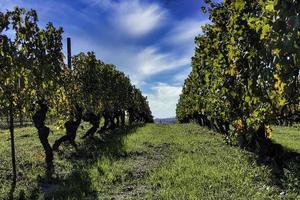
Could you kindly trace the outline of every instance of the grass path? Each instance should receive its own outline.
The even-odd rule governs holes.
[[[94,139],[78,140],[79,148],[77,152],[69,145],[63,145],[58,153],[55,153],[55,170],[54,179],[50,181],[43,178],[44,170],[43,160],[44,156],[35,132],[34,128],[17,129],[16,138],[18,169],[18,180],[15,197],[22,197],[26,199],[153,199],[300,199],[299,192],[292,189],[283,189],[276,186],[270,169],[266,166],[257,164],[253,155],[238,148],[226,145],[218,134],[193,124],[158,125],[149,124],[144,126],[129,128],[125,131],[117,131],[110,134],[97,135]],[[5,199],[10,189],[10,165],[8,133],[0,134],[0,198]],[[50,137],[51,144],[61,135],[62,131],[54,131]],[[85,130],[81,129],[78,138],[88,129],[85,125]]]
[[[294,127],[290,127],[274,126],[273,129],[274,133],[273,135],[273,139],[277,142],[282,144],[286,147],[294,151],[298,151],[296,152],[300,153],[300,125],[295,125]]]

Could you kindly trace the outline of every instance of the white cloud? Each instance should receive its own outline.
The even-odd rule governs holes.
[[[147,47],[142,51],[137,54],[137,61],[138,71],[141,75],[146,76],[148,76],[156,74],[163,71],[174,69],[186,65],[190,62],[190,57],[185,55],[183,56],[178,56],[174,53],[160,53],[157,48],[153,47]]]
[[[118,16],[120,18],[115,21],[117,25],[122,27],[128,33],[133,36],[140,36],[148,33],[157,28],[163,23],[163,19],[165,16],[165,11],[164,11],[156,4],[145,6],[141,4],[137,1],[133,1],[133,6],[132,3],[128,4],[128,2],[124,5],[122,5],[120,10],[117,11],[119,11]]]
[[[173,80],[178,83],[179,82],[181,84],[183,84],[184,80],[187,78],[191,71],[191,67],[188,68],[182,71],[174,76]]]
[[[167,10],[163,8],[157,3],[147,3],[140,0],[123,0],[118,2],[111,0],[90,0],[93,5],[97,5],[101,9],[106,11],[110,13],[110,20],[116,29],[130,36],[137,37],[142,36],[149,33],[153,31],[162,25],[165,21],[167,14]]]
[[[197,21],[199,20],[187,19],[189,20],[185,20],[178,22],[177,21],[174,25],[175,28],[171,30],[168,34],[168,38],[167,36],[164,40],[165,43],[173,45],[188,44],[194,44],[194,39],[197,35],[202,34],[202,30],[201,26],[211,22],[209,20]]]
[[[153,93],[147,95],[149,102],[150,108],[154,117],[162,118],[173,117],[176,115],[175,110],[178,99],[182,89],[182,87],[173,86],[165,83],[158,83],[158,84],[152,87]]]

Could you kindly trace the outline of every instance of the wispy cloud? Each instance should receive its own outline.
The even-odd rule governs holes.
[[[164,24],[167,16],[167,10],[163,8],[157,3],[150,3],[145,1],[137,0],[124,0],[120,1],[104,0],[90,0],[92,4],[97,6],[101,9],[109,13],[110,17],[110,20],[115,27],[123,32],[123,33],[133,37],[139,37],[149,33],[153,31]]]
[[[187,68],[174,75],[173,80],[175,83],[179,83],[180,85],[183,84],[184,80],[187,78],[191,71],[191,67]]]
[[[165,53],[159,52],[158,48],[152,47],[148,47],[144,49],[144,50],[137,54],[137,63],[139,67],[138,70],[139,73],[144,76],[148,76],[157,74],[160,72],[177,68],[181,66],[187,65],[190,61],[190,58],[187,56],[179,56],[173,55],[176,53]]]
[[[178,21],[174,22],[174,28],[168,33],[168,37],[164,38],[164,43],[171,45],[180,45],[184,44],[193,45],[194,38],[198,35],[203,33],[202,32],[201,26],[211,22],[208,20],[204,20],[200,21],[193,19],[184,19],[186,20]]]

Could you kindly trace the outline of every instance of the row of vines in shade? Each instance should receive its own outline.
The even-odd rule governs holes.
[[[256,141],[266,141],[271,135],[270,125],[274,124],[287,125],[300,121],[300,26],[300,1],[284,0],[251,0],[247,1],[241,0],[226,0],[221,3],[214,3],[206,0],[207,5],[201,9],[208,14],[211,22],[203,27],[203,33],[195,38],[196,47],[192,62],[192,70],[185,81],[176,110],[177,120],[181,122],[195,121],[214,129],[224,134],[229,142],[237,140],[240,145],[255,148],[259,145]]]
[[[63,29],[54,27],[53,23],[48,23],[44,29],[39,26],[37,13],[33,10],[27,11],[21,8],[15,8],[14,10],[0,13],[0,110],[4,113],[9,113],[11,138],[13,143],[14,126],[13,121],[16,116],[16,110],[26,117],[30,117],[38,131],[38,136],[45,151],[46,164],[49,171],[53,170],[53,151],[58,149],[62,142],[68,141],[76,147],[75,139],[77,130],[83,120],[91,123],[91,127],[83,137],[93,136],[97,130],[103,131],[125,126],[125,117],[130,123],[153,122],[153,118],[148,103],[147,98],[142,95],[141,91],[131,84],[129,77],[122,72],[118,71],[114,65],[104,63],[96,58],[94,52],[80,53],[72,58],[72,70],[64,64],[64,56],[62,50],[62,37]],[[58,139],[52,147],[47,140],[50,131],[45,122],[49,117],[58,119],[59,124],[66,129],[66,135]],[[105,124],[99,129],[101,118]]]

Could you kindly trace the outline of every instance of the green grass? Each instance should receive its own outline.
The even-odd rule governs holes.
[[[281,144],[290,149],[298,152],[299,154],[300,152],[300,125],[295,125],[291,127],[276,126],[272,127],[273,131],[273,137],[274,141]]]
[[[18,169],[18,177],[16,189],[14,196],[17,200],[20,196],[26,199],[140,199],[271,199],[300,199],[299,192],[291,188],[280,188],[274,184],[273,176],[270,169],[264,165],[257,164],[255,156],[239,148],[226,145],[220,135],[194,124],[159,125],[151,124],[128,128],[124,131],[118,131],[108,134],[98,135],[93,139],[80,140],[88,125],[84,124],[85,130],[80,129],[77,139],[79,146],[77,153],[70,145],[62,145],[59,152],[55,154],[55,169],[54,178],[51,182],[44,177],[44,155],[34,128],[16,129],[16,145]],[[8,131],[0,133],[0,198],[6,199],[10,189],[10,145]],[[299,150],[299,140],[295,139],[298,129],[279,127],[275,127],[273,136],[275,140],[293,149]],[[50,137],[51,144],[62,135],[64,131],[54,131]],[[285,132],[293,137],[285,136],[282,132]],[[286,183],[294,181],[293,176]]]

